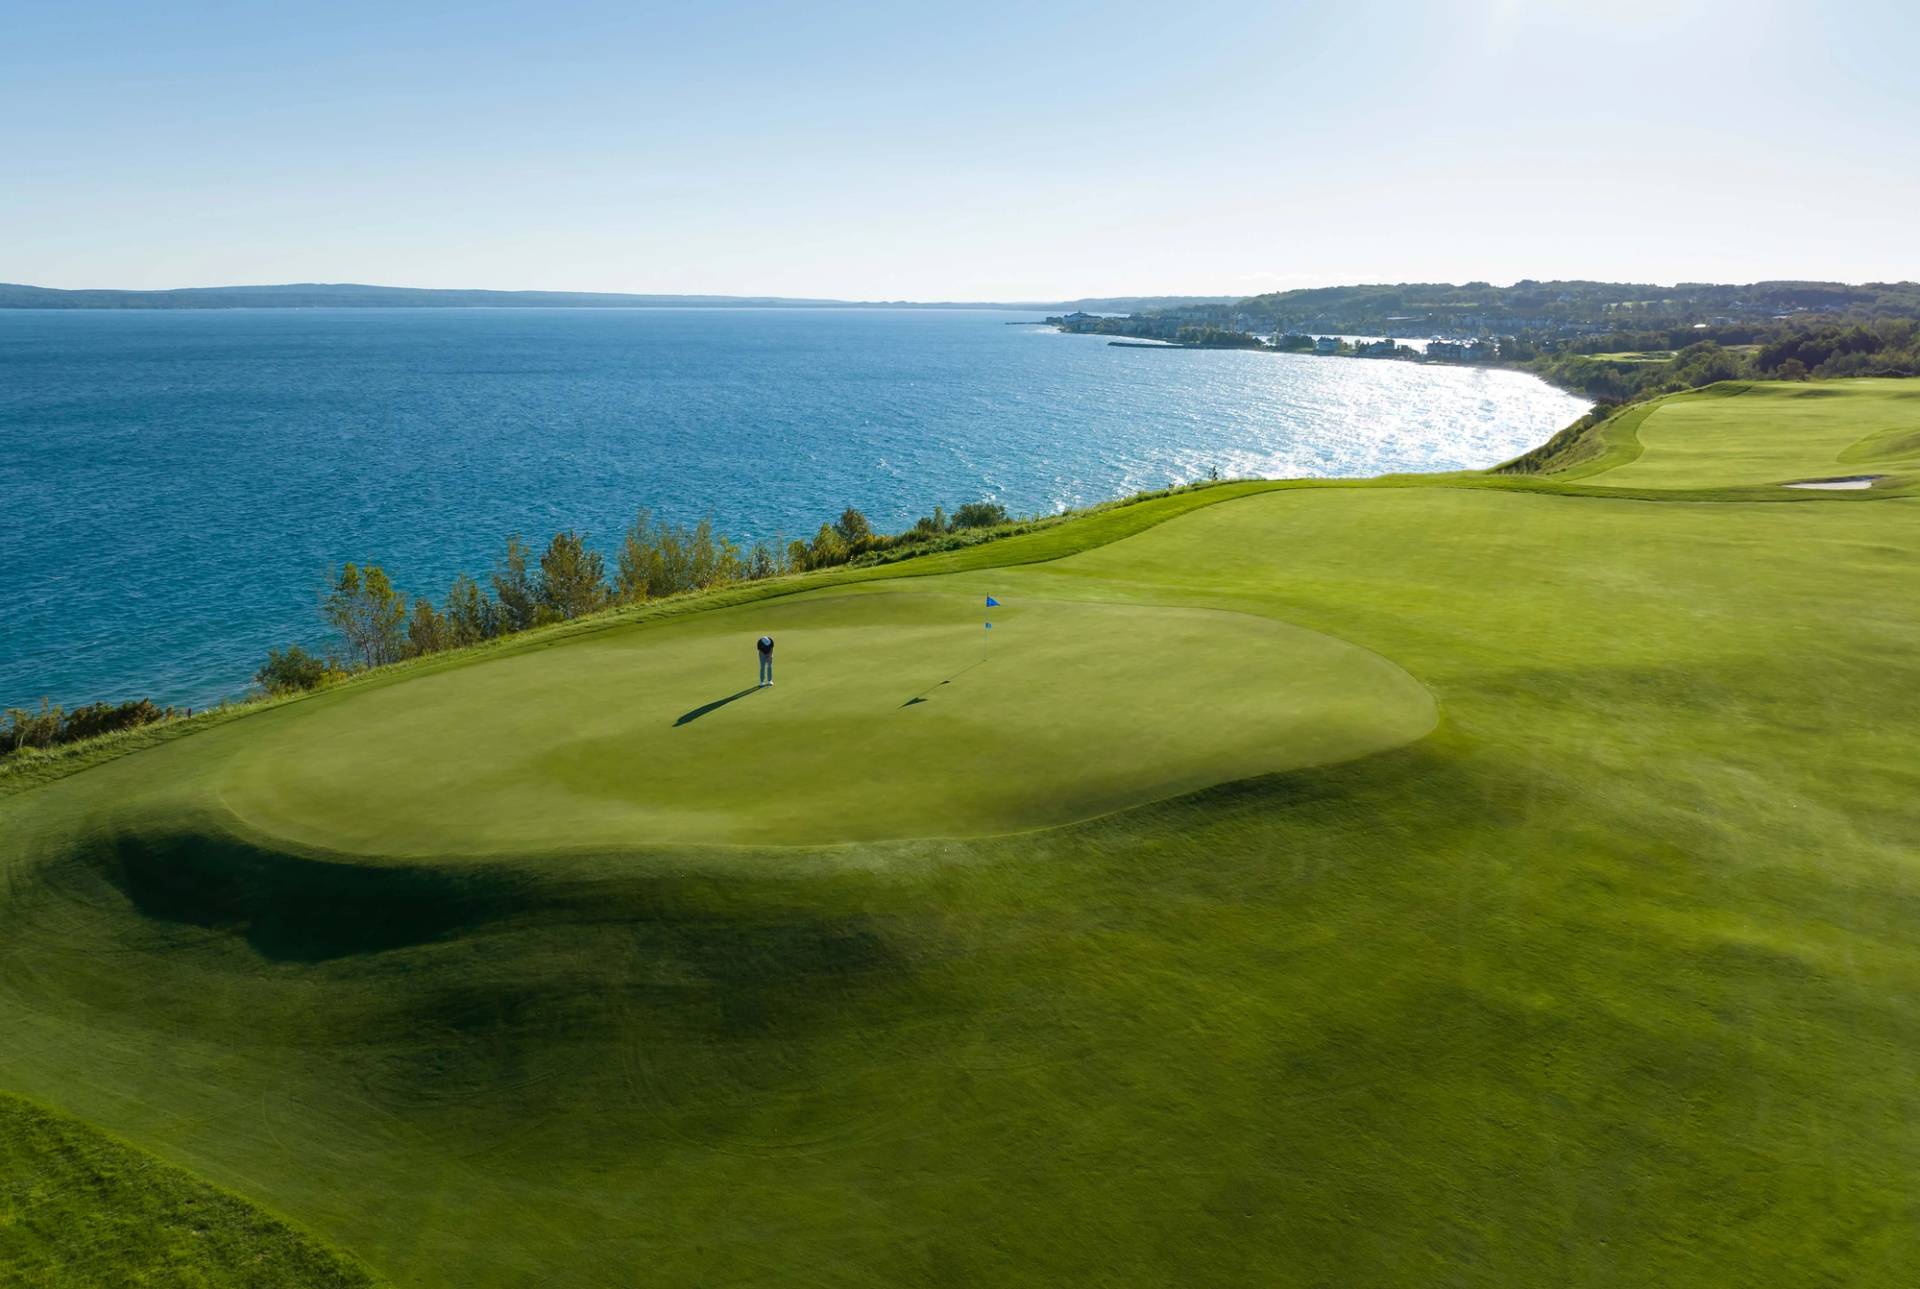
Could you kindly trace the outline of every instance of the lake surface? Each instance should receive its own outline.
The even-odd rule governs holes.
[[[639,505],[688,522],[708,513],[736,537],[808,536],[850,504],[890,531],[941,505],[989,497],[1020,513],[1049,512],[1207,475],[1348,476],[1489,466],[1542,442],[1588,405],[1519,373],[1258,353],[1109,347],[1103,339],[1005,323],[1035,316],[975,310],[604,310],[0,311],[0,705],[140,697],[197,705],[241,693],[269,645],[326,642],[316,603],[329,569],[344,560],[381,562],[403,590],[440,595],[456,570],[483,574],[509,532],[540,544],[556,529],[575,526],[609,549]]]

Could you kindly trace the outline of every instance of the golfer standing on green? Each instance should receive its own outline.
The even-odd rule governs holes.
[[[773,661],[774,639],[769,635],[763,635],[757,642],[759,658],[759,683],[761,687],[771,686],[773,682]]]

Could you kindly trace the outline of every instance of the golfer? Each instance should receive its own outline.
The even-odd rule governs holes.
[[[759,658],[759,683],[761,687],[771,686],[773,682],[773,661],[774,639],[769,635],[763,635],[757,642]]]

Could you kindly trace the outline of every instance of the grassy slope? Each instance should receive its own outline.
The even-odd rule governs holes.
[[[0,1083],[60,1104],[334,1237],[401,1283],[1031,1283],[1092,1280],[1411,1284],[1911,1284],[1920,1271],[1913,1179],[1920,1174],[1920,872],[1920,604],[1902,589],[1920,552],[1920,501],[1806,494],[1785,505],[1665,500],[1657,477],[1613,497],[1473,485],[1293,489],[1239,499],[1021,573],[1023,594],[1058,601],[1230,608],[1328,633],[1396,662],[1438,696],[1443,726],[1424,742],[1364,760],[1258,778],[1082,824],[1005,838],[772,850],[663,849],[376,867],[256,849],[187,813],[116,828],[147,780],[143,753],[16,797],[4,805]],[[969,573],[952,584],[969,595],[1009,575]]]
[[[0,1096],[0,1283],[24,1289],[70,1285],[260,1289],[315,1286],[354,1289],[375,1284],[366,1272],[255,1208],[86,1127],[16,1098]]]

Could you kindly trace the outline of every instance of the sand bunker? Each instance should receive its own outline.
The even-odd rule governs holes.
[[[1884,477],[1880,475],[1865,475],[1840,478],[1794,482],[1783,485],[1790,488],[1816,490],[1862,490],[1870,488],[1874,482]]]

